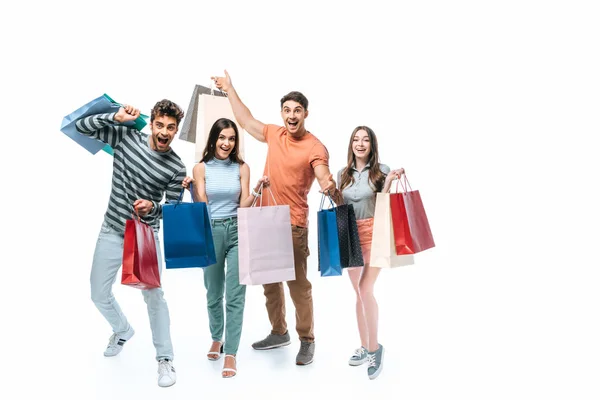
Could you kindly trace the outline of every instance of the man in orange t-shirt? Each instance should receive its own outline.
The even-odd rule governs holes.
[[[307,365],[313,361],[314,350],[312,285],[307,278],[308,236],[308,210],[307,195],[316,177],[322,192],[329,191],[337,196],[336,185],[328,166],[329,156],[327,149],[317,138],[305,129],[304,121],[308,114],[308,100],[301,92],[291,92],[281,99],[281,115],[285,126],[266,125],[254,118],[249,110],[242,102],[232,85],[230,77],[225,70],[225,77],[212,77],[218,88],[226,92],[236,119],[241,126],[256,139],[269,145],[264,173],[268,177],[270,188],[278,204],[290,205],[296,279],[287,283],[296,311],[296,329],[301,342],[300,349],[296,359],[296,365]],[[266,298],[266,306],[272,327],[271,333],[264,339],[253,344],[253,349],[264,350],[290,345],[290,337],[285,319],[285,296],[282,282],[263,285]]]

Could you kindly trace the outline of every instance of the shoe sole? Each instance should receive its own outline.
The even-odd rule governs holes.
[[[381,372],[383,368],[383,364],[384,358],[385,349],[383,347],[382,351],[380,365],[378,369],[374,374],[370,375],[369,374],[369,379],[373,380],[374,379],[378,377]]]
[[[367,358],[364,359],[359,361],[349,361],[349,365],[352,366],[358,366],[362,365],[367,362]]]
[[[174,382],[168,385],[163,385],[159,384],[158,386],[164,388],[170,387],[174,385],[176,382],[175,380]]]
[[[268,350],[272,349],[286,346],[291,344],[291,341],[288,341],[280,344],[264,347],[257,347],[251,346],[256,350]]]
[[[296,362],[296,365],[302,366],[311,364],[313,361],[313,360],[312,358],[309,362],[305,363]]]

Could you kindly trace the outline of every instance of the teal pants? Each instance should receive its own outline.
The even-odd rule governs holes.
[[[239,283],[237,217],[211,221],[217,263],[204,269],[204,282],[207,293],[207,304],[210,330],[213,341],[222,341],[225,328],[224,353],[229,354],[237,354],[242,329],[245,300],[246,286]]]

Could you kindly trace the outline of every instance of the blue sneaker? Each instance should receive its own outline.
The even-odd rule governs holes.
[[[356,349],[349,361],[349,365],[354,366],[358,366],[364,364],[368,359],[368,352],[366,348],[361,346],[360,348]]]
[[[368,375],[371,380],[375,379],[381,372],[383,365],[384,347],[379,343],[379,348],[373,353],[369,352],[367,357],[368,359]]]

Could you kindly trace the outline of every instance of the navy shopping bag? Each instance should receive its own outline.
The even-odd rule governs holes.
[[[317,214],[318,236],[318,266],[321,276],[342,276],[342,265],[340,255],[340,250],[336,212],[332,199],[329,197],[332,207],[328,209],[323,209],[323,203],[325,198],[325,194],[323,194],[320,208]]]
[[[163,204],[163,239],[166,269],[172,269],[177,268],[206,267],[216,263],[216,258],[211,226],[206,203],[202,202],[193,202],[189,203],[181,201],[185,190],[184,188],[177,202]],[[191,185],[189,191],[194,191]]]
[[[121,105],[105,94],[82,106],[63,118],[60,130],[92,154],[96,154],[98,151],[103,150],[109,154],[113,155],[113,150],[111,146],[95,138],[83,135],[76,130],[76,121],[80,119],[91,115],[117,112]],[[135,121],[126,123],[124,125],[133,127],[140,132],[147,123],[148,116],[141,114]]]
[[[343,204],[336,207],[335,208],[337,223],[340,254],[340,259],[342,268],[355,267],[360,267],[364,266],[364,263],[356,219],[353,206],[352,204]]]

